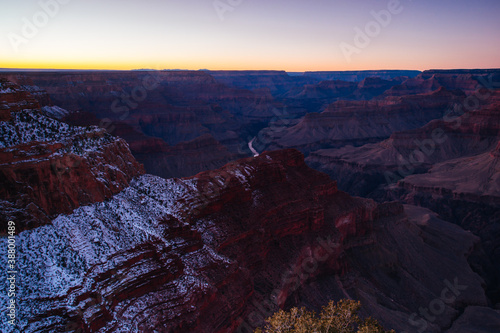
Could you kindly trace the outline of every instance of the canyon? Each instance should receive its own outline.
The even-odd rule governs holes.
[[[500,327],[500,243],[499,177],[500,139],[500,94],[496,88],[500,70],[434,70],[430,71],[312,72],[291,75],[281,71],[238,71],[16,72],[0,73],[0,219],[16,221],[18,230],[19,293],[18,331],[143,332],[251,332],[277,309],[304,306],[317,311],[331,299],[351,298],[362,301],[362,315],[375,317],[387,328],[402,332],[497,332]],[[254,157],[247,144],[251,140],[259,155]],[[10,329],[5,322],[0,322],[2,332]]]
[[[360,83],[329,80],[322,80],[318,77],[292,76],[280,71],[200,71],[196,72],[180,71],[137,71],[133,72],[34,72],[3,73],[2,77],[23,86],[41,90],[50,97],[50,102],[39,100],[43,107],[55,105],[69,111],[62,119],[72,125],[81,126],[95,125],[106,129],[109,133],[122,137],[129,143],[132,152],[139,162],[144,164],[148,172],[165,178],[189,176],[207,170],[220,167],[229,161],[251,155],[246,144],[262,130],[266,132],[270,125],[290,126],[309,114],[319,110],[340,99],[350,99],[359,100],[376,96],[405,79],[395,77],[396,72],[389,76],[383,76],[389,80],[378,79],[375,72],[364,74],[364,80]],[[156,161],[174,160],[166,169]],[[257,145],[263,150],[268,147],[261,142]],[[186,148],[190,153],[184,154]]]
[[[72,127],[46,115],[36,100],[26,89],[6,81],[1,81],[0,107],[2,115],[0,126],[0,177],[2,184],[0,192],[1,219],[6,221],[13,220],[19,221],[18,230],[34,228],[47,223],[60,213],[70,213],[74,208],[108,198],[124,189],[134,177],[144,173],[144,169],[134,158],[124,140],[113,137],[104,130],[97,127]],[[6,232],[6,225],[2,223],[2,231]]]
[[[352,197],[336,188],[336,184],[328,176],[307,167],[302,154],[295,150],[282,150],[233,162],[218,170],[205,172],[189,178],[167,180],[151,175],[139,176],[123,191],[106,201],[78,208],[71,214],[58,216],[51,224],[23,232],[19,237],[19,264],[23,269],[18,279],[20,299],[19,328],[22,332],[72,330],[78,329],[91,332],[144,331],[248,332],[273,310],[289,304],[319,307],[328,299],[354,297],[363,301],[365,313],[378,317],[386,327],[415,332],[425,324],[428,332],[439,332],[453,323],[467,307],[474,306],[474,311],[489,313],[488,301],[482,286],[482,279],[472,269],[466,259],[480,254],[477,237],[439,219],[426,209],[394,203],[377,204],[372,200]],[[456,295],[436,322],[410,321],[419,306],[437,300],[449,284],[457,285]],[[492,318],[499,322],[499,313]],[[433,274],[429,274],[429,266],[433,267]]]

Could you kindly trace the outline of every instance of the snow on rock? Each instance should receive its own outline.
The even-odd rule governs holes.
[[[68,115],[70,113],[69,111],[57,106],[44,106],[43,108],[42,106],[42,111],[49,116],[59,119],[63,118],[63,117]]]
[[[131,182],[131,186],[108,201],[78,208],[70,215],[60,215],[49,225],[20,233],[18,237],[19,298],[18,326],[15,330],[7,324],[3,315],[0,325],[1,332],[31,332],[49,325],[58,325],[64,328],[75,309],[80,309],[78,313],[89,321],[97,320],[95,316],[100,316],[104,307],[116,307],[120,317],[134,319],[137,314],[158,303],[158,297],[164,297],[165,306],[175,318],[177,300],[170,295],[183,295],[188,298],[205,295],[214,286],[203,272],[207,264],[214,263],[228,265],[231,261],[203,243],[196,228],[177,221],[182,214],[183,200],[189,200],[193,195],[192,189],[193,181],[167,180],[152,175],[144,175]],[[90,294],[101,293],[101,298],[107,295],[117,295],[149,286],[138,280],[138,276],[144,276],[144,282],[163,281],[165,290],[156,295],[144,294],[132,302],[125,300],[112,305],[113,299],[95,301]],[[6,254],[6,240],[2,239],[0,250]],[[0,260],[2,267],[7,266],[3,255]],[[37,315],[45,320],[32,322]],[[110,321],[116,325],[123,325],[116,321]],[[1,305],[6,306],[4,297]],[[110,271],[116,275],[110,277]],[[5,275],[0,276],[5,281]]]
[[[64,114],[63,109],[54,106],[50,107],[46,106],[41,110],[40,105],[29,92],[38,91],[36,87],[21,87],[5,80],[0,79],[3,88],[9,87],[14,93],[0,93],[0,166],[4,172],[3,189],[0,193],[0,219],[18,221],[20,229],[27,229],[45,224],[60,213],[69,213],[78,206],[100,201],[110,197],[128,186],[130,180],[144,172],[143,167],[133,157],[127,144],[124,140],[112,136],[103,129],[93,126],[83,127],[71,126],[52,117]],[[6,227],[0,226],[0,233]]]
[[[86,151],[98,150],[102,145],[110,142],[113,138],[109,135],[103,136],[104,130],[94,126],[86,128],[82,127],[74,127],[43,115],[32,110],[23,110],[13,114],[10,121],[4,121],[0,122],[0,148],[6,148],[35,141],[40,142],[65,142],[69,140],[74,141],[74,145],[72,145],[70,151],[81,155]],[[73,136],[79,136],[81,140],[74,140]]]
[[[8,89],[0,89],[0,94],[12,93],[15,91],[10,88],[6,88]]]
[[[3,316],[0,325],[1,332],[78,331],[103,332],[234,332],[243,320],[252,327],[262,322],[247,321],[264,301],[267,307],[275,290],[281,296],[270,305],[276,308],[300,296],[305,304],[322,303],[339,296],[361,297],[369,314],[376,314],[385,322],[396,323],[398,331],[403,329],[410,314],[440,296],[443,276],[451,279],[460,271],[460,282],[469,287],[457,300],[457,304],[487,304],[480,278],[469,268],[466,256],[477,241],[471,234],[433,219],[423,228],[405,216],[403,207],[398,203],[378,205],[368,199],[354,198],[336,189],[336,184],[326,175],[308,168],[301,153],[295,150],[282,150],[236,161],[214,172],[204,172],[188,179],[165,179],[145,174],[131,181],[130,186],[108,200],[75,209],[72,214],[58,216],[48,225],[25,231],[18,235],[20,277],[18,287],[21,301],[18,314],[18,328],[12,329]],[[439,327],[447,327],[458,312],[451,304]],[[313,272],[303,267],[312,253],[322,256]],[[295,278],[284,278],[286,271],[306,274],[299,286],[293,287]],[[438,226],[447,237],[435,242],[435,232],[425,230]],[[388,276],[395,274],[402,280],[396,284]],[[428,274],[429,260],[437,274]],[[1,243],[0,250],[6,251],[5,237]],[[0,265],[5,265],[5,256],[0,256]],[[398,271],[387,271],[387,267],[398,267]],[[373,301],[370,295],[377,295],[380,301]],[[419,295],[418,303],[410,295]],[[424,216],[429,212],[423,209],[420,214]]]

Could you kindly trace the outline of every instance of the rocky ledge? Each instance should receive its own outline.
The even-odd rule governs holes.
[[[104,130],[96,127],[82,127],[70,126],[46,114],[37,101],[27,89],[2,80],[0,96],[0,106],[3,116],[0,122],[0,181],[2,185],[0,189],[0,219],[17,221],[19,230],[30,229],[47,223],[60,213],[70,213],[79,206],[101,201],[124,189],[133,177],[144,173],[143,167],[134,159],[125,141],[110,135]],[[5,232],[6,225],[2,224],[0,232]]]
[[[477,251],[478,238],[438,218],[426,209],[392,203],[378,205],[370,199],[354,198],[339,190],[328,176],[306,166],[303,155],[295,150],[281,150],[233,162],[217,170],[182,179],[165,179],[145,174],[131,181],[130,186],[109,200],[78,208],[71,215],[60,215],[49,224],[18,234],[18,327],[13,331],[154,332],[248,332],[279,307],[303,305],[317,309],[331,299],[350,298],[360,299],[364,305],[363,313],[377,318],[388,328],[416,332],[425,326],[426,332],[439,332],[450,326],[470,304],[487,311],[488,302],[479,276],[473,272],[466,259]],[[438,316],[422,314],[420,307],[440,312]],[[0,328],[8,333],[12,327],[3,322]]]

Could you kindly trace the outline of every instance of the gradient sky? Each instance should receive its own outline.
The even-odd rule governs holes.
[[[220,3],[240,3],[224,13],[222,21],[214,7],[214,0],[61,0],[60,11],[32,36],[22,35],[23,18],[33,23],[34,14],[44,24],[39,0],[0,1],[0,68],[134,69],[141,68],[164,69],[278,69],[290,71],[325,70],[396,69],[467,68],[500,68],[500,0],[401,0],[402,12],[392,16],[390,23],[371,39],[370,45],[361,49],[347,61],[339,45],[343,42],[354,46],[355,27],[363,29],[373,18],[369,12],[387,9],[390,0],[220,0]],[[25,38],[16,51],[10,40],[18,37]],[[46,2],[58,0],[40,0]]]

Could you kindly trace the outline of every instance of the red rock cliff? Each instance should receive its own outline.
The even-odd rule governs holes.
[[[25,89],[3,80],[0,96],[0,106],[4,116],[0,124],[0,180],[1,184],[0,193],[1,219],[17,221],[19,229],[29,229],[47,223],[52,218],[61,213],[70,213],[79,206],[101,201],[124,189],[132,178],[144,172],[142,166],[134,160],[125,141],[112,137],[104,130],[93,127],[72,127],[55,119],[45,116],[42,112],[37,101]]]
[[[126,189],[108,201],[77,209],[72,215],[58,217],[50,225],[23,233],[20,253],[26,269],[20,276],[23,282],[20,321],[22,331],[81,329],[90,332],[148,332],[248,332],[276,309],[293,305],[306,305],[316,308],[326,304],[327,300],[354,297],[362,300],[368,313],[397,329],[407,328],[409,313],[439,297],[443,276],[452,278],[460,271],[460,282],[469,286],[455,304],[447,305],[447,314],[428,327],[432,333],[451,323],[460,304],[486,305],[480,279],[472,272],[465,259],[475,244],[475,237],[439,221],[423,221],[424,229],[406,217],[403,207],[398,204],[377,205],[371,200],[351,197],[337,189],[336,184],[324,174],[308,168],[301,153],[295,150],[283,150],[237,161],[217,170],[201,173],[191,178],[167,180],[148,175],[139,177]],[[448,236],[438,241],[430,241],[442,232]],[[428,210],[415,215],[429,218]],[[426,276],[430,265],[436,274]]]

